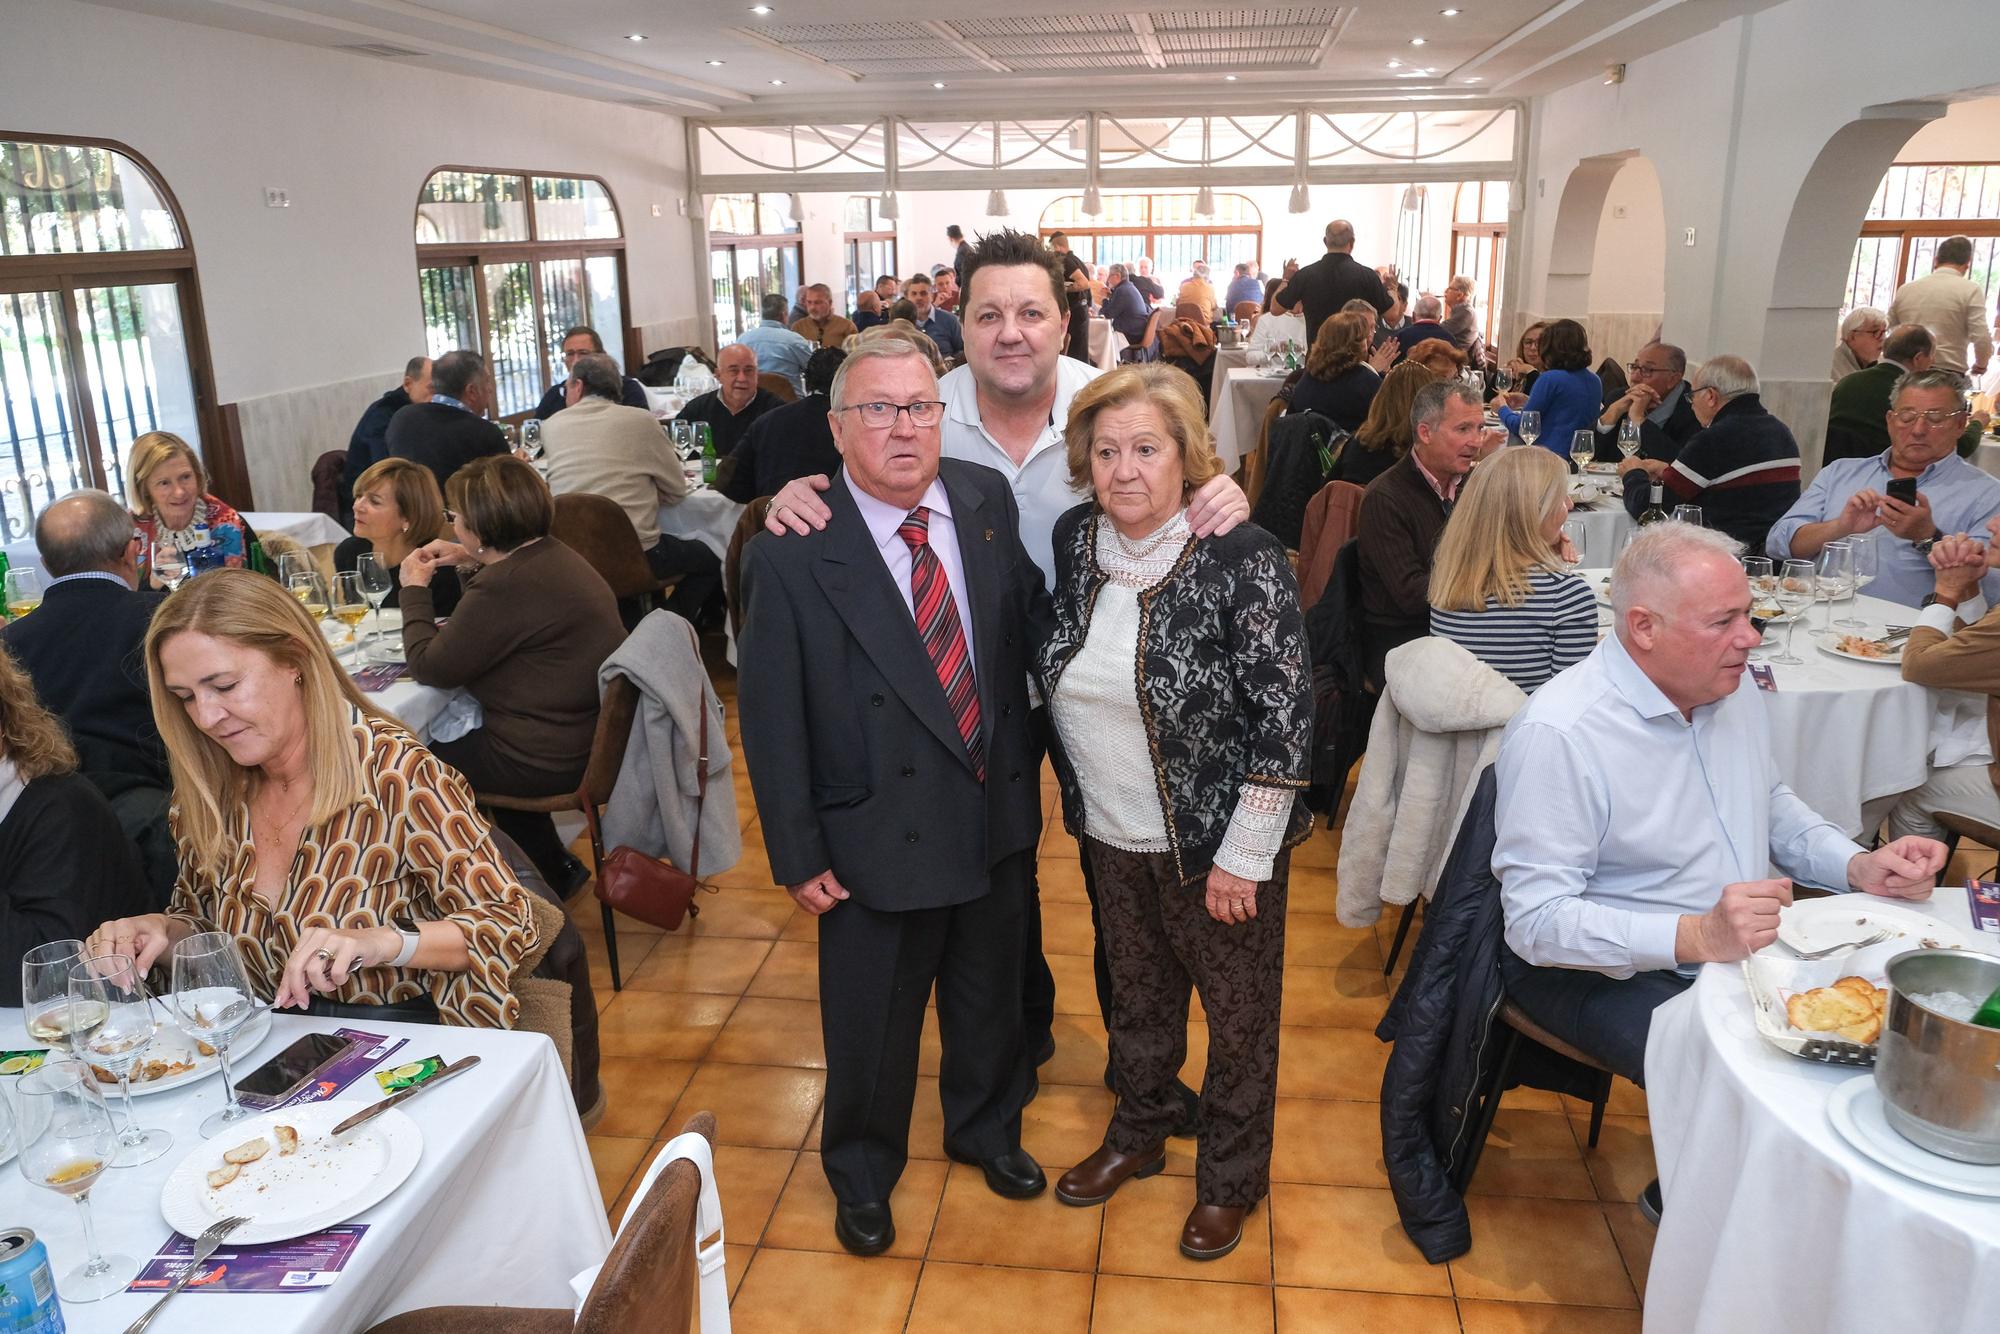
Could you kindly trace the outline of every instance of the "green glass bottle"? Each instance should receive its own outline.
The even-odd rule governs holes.
[[[4,550],[0,550],[0,589],[4,589],[7,573],[9,569],[9,562]],[[0,605],[0,622],[13,619],[5,610],[4,605]]]
[[[719,458],[715,447],[712,429],[708,423],[703,422],[696,425],[696,431],[702,463],[702,477],[705,485],[713,486],[716,479]]]
[[[2000,988],[1996,988],[1985,1000],[1972,1016],[1971,1022],[1977,1025],[1993,1028],[2000,1028]]]

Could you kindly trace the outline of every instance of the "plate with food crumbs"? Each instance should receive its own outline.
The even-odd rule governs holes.
[[[416,1123],[398,1109],[387,1110],[345,1135],[334,1136],[333,1128],[359,1109],[354,1101],[339,1100],[282,1108],[238,1122],[199,1145],[177,1164],[162,1187],[161,1208],[168,1224],[192,1238],[219,1220],[240,1215],[250,1220],[230,1236],[231,1245],[263,1244],[295,1238],[351,1219],[386,1198],[411,1175],[422,1153],[422,1135]]]
[[[1821,651],[1843,658],[1886,665],[1898,665],[1902,662],[1903,641],[1890,642],[1859,635],[1842,635],[1830,643],[1821,641],[1817,646]]]
[[[213,1045],[202,1037],[200,1030],[180,1020],[170,995],[159,997],[160,1023],[153,1041],[131,1072],[131,1092],[136,1096],[167,1092],[206,1079],[220,1070],[220,1059]],[[236,1034],[231,1047],[231,1061],[240,1072],[249,1068],[241,1062],[266,1040],[271,1030],[271,1011],[262,1007]],[[94,1075],[109,1096],[117,1091],[118,1077],[102,1065],[92,1065]]]
[[[1863,941],[1880,930],[1891,932],[1888,942],[1903,950],[1926,948],[1989,950],[1964,930],[1922,912],[1872,896],[1852,893],[1797,901],[1781,911],[1778,937],[1781,944],[1799,953],[1811,953],[1844,943]]]

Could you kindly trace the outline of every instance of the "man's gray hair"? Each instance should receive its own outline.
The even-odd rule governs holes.
[[[580,381],[585,393],[622,403],[623,390],[621,373],[615,362],[607,355],[594,353],[578,358],[571,369],[571,375]]]
[[[1916,357],[1934,353],[1936,348],[1936,339],[1925,325],[1907,323],[1890,329],[1884,339],[1882,358],[1905,366]]]
[[[1689,565],[1704,555],[1716,555],[1735,562],[1746,551],[1743,544],[1725,533],[1677,520],[1666,520],[1640,529],[1617,560],[1612,573],[1611,598],[1617,632],[1623,641],[1627,613],[1637,605],[1659,610],[1673,603],[1676,588],[1685,580]]]
[[[1685,375],[1687,359],[1684,349],[1679,346],[1658,341],[1653,341],[1640,350],[1641,357],[1648,351],[1656,350],[1664,356],[1669,369],[1677,375]]]
[[[136,525],[131,513],[115,499],[101,490],[85,489],[70,492],[42,511],[35,525],[35,540],[45,572],[58,578],[87,571],[107,569],[119,565],[134,534]]]
[[[1446,290],[1457,291],[1470,295],[1474,287],[1474,281],[1471,277],[1463,275],[1452,276],[1447,285]]]
[[[461,399],[474,383],[482,377],[485,371],[485,362],[480,353],[467,349],[459,349],[448,352],[433,362],[432,373],[433,393]]]
[[[1694,378],[1693,385],[1694,390],[1711,389],[1717,391],[1725,402],[1743,394],[1760,392],[1760,383],[1748,360],[1729,354],[1718,354],[1705,361]]]
[[[1484,407],[1477,389],[1460,379],[1434,380],[1418,390],[1411,403],[1411,420],[1413,431],[1422,427],[1434,425],[1442,418],[1449,402],[1455,400],[1477,408]]]
[[[770,292],[763,296],[760,303],[760,313],[764,320],[784,321],[789,313],[790,301],[780,292]]]
[[[1924,371],[1908,371],[1899,376],[1892,387],[1891,406],[1899,405],[1902,395],[1907,391],[1942,390],[1950,392],[1959,402],[1960,410],[1964,409],[1965,380],[1955,372],[1939,368],[1934,368]]]
[[[1877,329],[1887,333],[1887,315],[1877,308],[1863,306],[1854,309],[1841,321],[1838,337],[1843,340],[1862,329]]]
[[[408,380],[418,380],[423,378],[426,368],[432,360],[425,354],[411,358],[406,364],[404,378]]]
[[[1370,300],[1356,297],[1343,304],[1339,313],[1343,314],[1352,313],[1363,314],[1373,321],[1379,319],[1380,313]]]
[[[1325,248],[1332,251],[1351,251],[1356,241],[1355,233],[1352,223],[1343,219],[1337,219],[1328,223],[1323,236]]]
[[[912,358],[923,366],[933,385],[932,393],[937,393],[935,369],[930,358],[914,341],[900,337],[864,337],[856,342],[834,376],[830,393],[832,410],[839,412],[849,406],[846,399],[847,382],[857,368],[873,361]]]
[[[1412,311],[1414,318],[1419,321],[1438,319],[1442,314],[1442,302],[1438,296],[1426,294],[1417,298]]]
[[[1209,267],[1205,261],[1197,260],[1192,263],[1192,272],[1196,277],[1205,278],[1209,272]]]
[[[1125,264],[1120,263],[1113,263],[1108,267],[1107,274],[1116,274],[1122,278],[1130,276]]]

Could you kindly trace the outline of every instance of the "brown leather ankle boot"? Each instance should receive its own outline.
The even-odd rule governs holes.
[[[1246,1207],[1198,1204],[1193,1207],[1187,1218],[1180,1241],[1180,1250],[1186,1257],[1197,1260],[1221,1259],[1235,1249],[1240,1242],[1244,1220],[1248,1212]]]
[[[1145,1153],[1134,1155],[1121,1154],[1105,1145],[1063,1175],[1056,1186],[1056,1197],[1064,1204],[1081,1207],[1101,1204],[1108,1200],[1127,1179],[1152,1177],[1164,1168],[1164,1146],[1158,1146]]]

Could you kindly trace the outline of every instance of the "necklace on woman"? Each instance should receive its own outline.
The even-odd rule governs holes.
[[[1150,557],[1185,526],[1185,511],[1177,513],[1152,534],[1135,542],[1125,537],[1107,517],[1106,524],[1120,553],[1130,559],[1139,560]]]

